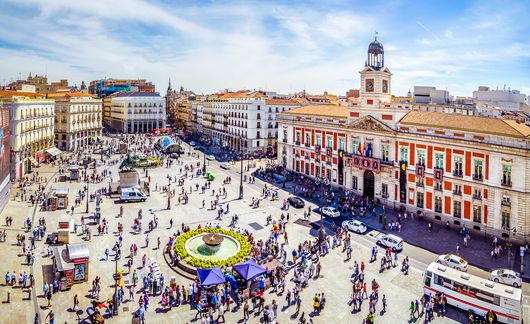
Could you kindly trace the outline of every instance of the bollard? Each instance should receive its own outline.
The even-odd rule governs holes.
[[[31,287],[27,290],[28,294],[28,300],[31,300],[32,296],[32,288]]]
[[[10,297],[11,291],[8,291],[7,294],[7,303],[10,303]]]

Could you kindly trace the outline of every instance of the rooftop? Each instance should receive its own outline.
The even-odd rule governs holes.
[[[346,118],[349,116],[348,109],[344,106],[340,106],[329,104],[324,104],[320,105],[309,105],[298,108],[292,109],[283,114],[290,115],[297,115],[314,116],[318,116],[336,118]]]
[[[289,99],[266,99],[265,102],[268,105],[282,105],[287,106],[285,105],[293,106],[297,106],[301,105],[297,102],[293,100]]]
[[[455,114],[449,114],[436,112],[416,111],[411,111],[400,120],[400,125],[408,125],[448,129],[471,132],[518,138],[530,138],[530,127],[517,121],[486,117]]]
[[[160,97],[160,95],[158,93],[154,92],[136,92],[132,91],[134,92],[121,92],[117,94],[116,93],[116,97]]]

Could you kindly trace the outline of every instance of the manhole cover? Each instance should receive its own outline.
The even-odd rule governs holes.
[[[253,223],[249,223],[249,226],[253,228],[255,230],[260,230],[264,228],[264,227],[259,224],[260,223],[254,222]]]

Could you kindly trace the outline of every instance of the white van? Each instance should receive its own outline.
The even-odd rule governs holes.
[[[131,187],[133,188],[122,188],[121,191],[121,201],[126,203],[129,202],[135,202],[139,201],[144,202],[147,198],[145,194],[136,187]]]

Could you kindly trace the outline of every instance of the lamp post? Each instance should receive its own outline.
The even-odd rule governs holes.
[[[243,199],[243,153],[242,146],[243,138],[244,137],[240,136],[240,182],[239,199]]]
[[[86,204],[86,209],[85,213],[89,214],[89,185],[88,168],[88,163],[85,163],[85,171],[86,185],[87,183],[86,190],[86,197],[87,195]]]
[[[321,189],[321,195],[319,203],[320,220],[319,237],[319,244],[321,245],[324,239],[324,235],[323,218],[323,199],[325,199],[324,194],[325,191],[323,186]],[[323,172],[322,166],[322,162],[320,165],[320,179],[321,185],[322,187],[324,183],[324,179],[322,176],[322,170]]]
[[[202,167],[203,176],[206,176],[206,152],[203,152],[203,169]]]
[[[117,267],[118,263],[118,259],[116,255],[115,260],[115,273],[113,274],[113,278],[115,282],[115,288],[113,301],[114,305],[113,312],[114,314],[112,315],[118,315],[118,302],[117,289],[118,285],[117,284],[120,276],[119,276]]]
[[[171,177],[168,177],[168,182],[167,195],[168,199],[167,204],[167,209],[170,210],[171,208],[171,202],[170,204],[171,194],[170,185],[171,181]]]

